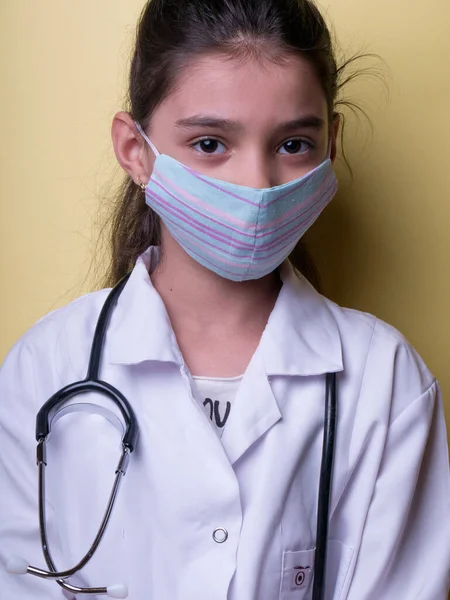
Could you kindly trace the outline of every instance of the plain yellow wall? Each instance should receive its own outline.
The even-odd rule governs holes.
[[[351,51],[363,48],[381,55],[389,66],[384,71],[390,89],[389,99],[380,84],[366,78],[348,89],[353,98],[363,103],[373,123],[374,135],[365,123],[349,122],[346,147],[356,175],[352,183],[340,162],[341,189],[338,196],[307,237],[322,274],[327,295],[343,304],[371,312],[400,329],[413,342],[443,386],[447,415],[450,421],[450,274],[447,266],[450,253],[450,150],[450,70],[447,63],[450,55],[450,5],[447,0],[322,0],[322,7],[330,17],[343,47]],[[0,272],[2,287],[0,302],[0,360],[19,336],[41,316],[90,288],[84,278],[91,256],[92,222],[107,182],[117,173],[110,141],[110,123],[114,112],[122,107],[126,68],[135,23],[143,4],[142,0],[79,0],[72,2],[57,0],[21,0],[0,3],[1,117],[0,164]]]

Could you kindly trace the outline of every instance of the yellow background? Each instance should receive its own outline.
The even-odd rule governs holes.
[[[363,104],[373,124],[373,135],[365,121],[350,120],[347,131],[347,150],[356,176],[352,182],[340,161],[337,166],[341,181],[340,194],[307,237],[321,272],[327,294],[339,303],[374,313],[401,330],[420,352],[434,374],[442,381],[448,423],[450,419],[450,234],[450,70],[447,63],[450,55],[450,5],[448,0],[323,0],[321,5],[329,17],[345,51],[352,52],[361,49],[381,55],[388,65],[383,67],[389,93],[374,78],[363,78],[348,89],[346,94]],[[118,174],[110,142],[110,123],[115,111],[122,107],[127,64],[137,17],[143,4],[142,0],[19,0],[0,3],[0,60],[2,91],[0,102],[0,264],[1,288],[0,359],[27,328],[48,311],[91,289],[90,279],[85,277],[91,259],[93,231],[92,225],[99,204],[107,206],[108,182]]]

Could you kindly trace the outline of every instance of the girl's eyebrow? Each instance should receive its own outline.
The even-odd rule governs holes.
[[[219,129],[230,132],[242,132],[245,128],[243,124],[239,122],[227,119],[223,119],[212,116],[198,114],[176,121],[175,126],[179,128],[188,129],[202,127]],[[296,119],[285,122],[276,127],[276,132],[280,134],[297,129],[305,128],[314,129],[320,131],[325,125],[325,120],[315,115],[306,115]]]
[[[215,128],[221,129],[225,131],[242,131],[244,128],[242,124],[236,121],[198,114],[200,115],[194,115],[190,117],[179,120],[175,122],[176,127],[188,129],[200,127]]]
[[[277,127],[277,133],[283,133],[298,129],[314,129],[320,132],[325,126],[325,120],[322,118],[315,115],[305,115],[305,116],[283,123]]]

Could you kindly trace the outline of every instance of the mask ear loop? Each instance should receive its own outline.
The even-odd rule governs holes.
[[[150,146],[156,157],[160,156],[160,153],[155,146],[148,137],[140,124],[136,121],[134,121],[136,127],[144,139],[148,144]]]

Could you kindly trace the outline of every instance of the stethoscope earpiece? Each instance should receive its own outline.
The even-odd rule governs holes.
[[[22,575],[27,573],[29,566],[29,562],[25,559],[21,557],[15,556],[11,556],[8,560],[6,565],[6,569],[8,573],[18,575]]]

